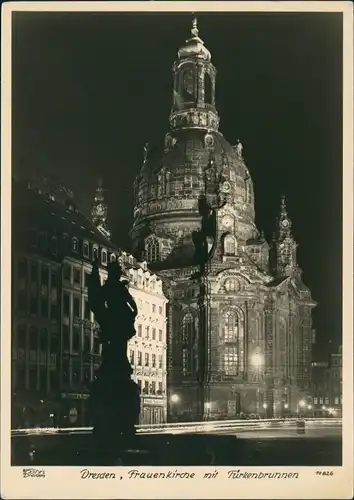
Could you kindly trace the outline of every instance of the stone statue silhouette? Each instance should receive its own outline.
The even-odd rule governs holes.
[[[98,263],[94,262],[89,280],[88,293],[89,306],[100,326],[100,342],[102,346],[102,360],[100,368],[96,372],[91,388],[90,406],[94,427],[95,442],[104,463],[109,464],[113,462],[135,433],[135,426],[138,422],[140,411],[140,393],[139,388],[131,378],[132,369],[127,356],[127,343],[135,334],[134,322],[138,311],[136,304],[127,287],[127,282],[122,281],[122,272],[118,262],[111,262],[108,267],[108,277],[105,284],[101,286]]]
[[[131,368],[127,356],[127,343],[135,334],[134,322],[138,311],[136,304],[127,287],[127,282],[121,281],[122,272],[118,262],[113,262],[108,265],[108,277],[104,285],[101,287],[98,266],[96,262],[93,265],[89,286],[89,306],[101,328],[100,333],[100,340],[102,344],[102,366],[105,363],[117,363],[120,369],[127,369],[131,373]],[[128,362],[129,367],[125,366]]]

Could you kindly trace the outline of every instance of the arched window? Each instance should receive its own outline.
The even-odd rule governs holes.
[[[238,317],[235,311],[230,311],[225,314],[224,319],[224,338],[225,342],[232,343],[233,343],[237,342],[238,338]]]
[[[193,69],[190,67],[184,70],[182,76],[182,92],[183,100],[186,102],[190,102],[194,100],[194,78]]]
[[[233,278],[228,278],[227,280],[226,278],[224,285],[227,292],[238,292],[240,289],[240,285],[237,279]]]
[[[84,241],[83,248],[83,257],[85,258],[89,258],[89,243],[86,241]]]
[[[224,241],[224,255],[227,256],[234,256],[236,253],[236,240],[234,236],[230,234],[229,234],[225,236]]]
[[[94,246],[93,247],[92,260],[95,262],[98,258],[98,248],[96,245]]]
[[[170,172],[164,167],[162,167],[157,177],[158,181],[158,196],[164,196],[170,193]]]
[[[244,357],[243,334],[243,326],[240,321],[240,317],[237,312],[238,311],[230,310],[224,313],[223,320],[224,346],[224,353],[223,357],[225,374],[229,376],[234,376],[238,375],[243,371]]]
[[[159,243],[157,239],[158,238],[151,238],[147,243],[146,251],[147,255],[147,258],[148,262],[153,262],[159,260],[160,260],[160,252]]]
[[[191,312],[187,312],[182,319],[181,331],[182,341],[182,371],[184,376],[191,376],[195,374],[196,366],[196,354],[195,350],[196,330],[195,318]]]
[[[207,104],[212,104],[212,84],[210,76],[208,73],[205,73],[204,78],[204,103]]]

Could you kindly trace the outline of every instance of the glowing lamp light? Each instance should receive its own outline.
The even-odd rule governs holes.
[[[306,403],[305,402],[304,400],[300,400],[299,402],[299,406],[302,407],[304,407]]]
[[[286,402],[284,405],[285,410],[286,409],[288,409],[288,405]]]
[[[258,367],[262,366],[264,362],[264,359],[262,355],[258,353],[255,353],[251,358],[251,362],[253,366]]]
[[[205,408],[208,410],[210,410],[212,405],[211,404],[210,402],[209,402],[205,404]]]
[[[178,395],[177,394],[173,394],[171,397],[171,402],[173,403],[177,403],[180,399]]]
[[[265,403],[262,405],[265,410],[267,408],[267,404]]]
[[[323,405],[322,408],[322,410],[326,410],[326,406]]]
[[[311,410],[312,409],[312,405],[310,403],[307,408],[309,409],[307,410]]]

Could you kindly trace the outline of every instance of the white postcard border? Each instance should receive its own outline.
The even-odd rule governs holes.
[[[331,1],[271,2],[265,1],[231,2],[215,1],[153,2],[10,2],[2,5],[2,122],[1,217],[1,453],[1,498],[75,499],[120,498],[267,498],[351,498],[353,490],[353,115],[353,8],[351,2]],[[10,412],[11,340],[10,336],[11,320],[10,297],[11,269],[11,62],[11,12],[20,11],[102,11],[196,12],[200,11],[277,12],[343,12],[343,276],[343,466],[329,468],[335,473],[331,476],[318,476],[315,471],[329,469],[321,467],[216,467],[220,474],[213,480],[201,479],[204,473],[216,471],[214,467],[136,467],[139,471],[162,472],[166,469],[195,473],[195,479],[155,479],[127,479],[127,471],[135,467],[90,467],[93,472],[103,471],[116,473],[116,480],[80,480],[80,471],[85,467],[44,467],[46,479],[23,479],[22,467],[10,467]],[[257,478],[227,479],[227,470],[238,470],[255,474],[259,472],[292,472],[300,474],[298,479],[263,479]]]

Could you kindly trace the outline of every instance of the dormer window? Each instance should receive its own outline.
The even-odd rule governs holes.
[[[107,251],[104,249],[102,249],[101,254],[101,261],[103,265],[106,265],[107,263]]]
[[[72,248],[73,252],[78,253],[78,240],[75,236],[73,239],[72,237]]]
[[[83,257],[85,258],[89,258],[89,243],[86,241],[84,241],[83,248]]]
[[[95,244],[93,247],[92,257],[93,261],[96,261],[98,258],[98,248]]]

